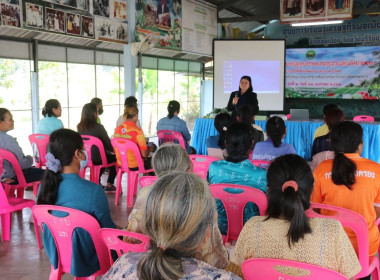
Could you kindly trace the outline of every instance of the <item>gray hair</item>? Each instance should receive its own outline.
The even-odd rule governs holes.
[[[174,171],[163,176],[156,181],[147,199],[145,210],[144,231],[151,239],[150,246],[150,250],[138,264],[138,278],[144,280],[153,279],[164,280],[179,279],[183,277],[182,261],[181,258],[189,258],[194,256],[199,246],[205,238],[207,230],[211,228],[214,221],[216,209],[214,200],[209,190],[207,183],[197,175],[187,172]]]
[[[167,143],[160,146],[158,150],[154,154],[152,160],[152,165],[154,170],[157,177],[163,176],[165,172],[172,171],[187,171],[192,170],[192,163],[187,152],[180,144]]]

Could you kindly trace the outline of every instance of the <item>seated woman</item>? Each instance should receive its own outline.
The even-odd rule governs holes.
[[[275,159],[270,166],[267,173],[268,187],[267,199],[268,198],[267,216],[254,217],[246,223],[237,241],[231,261],[240,267],[245,260],[252,258],[275,258],[291,260],[313,264],[334,270],[350,278],[357,274],[361,269],[358,259],[341,224],[337,220],[320,218],[308,218],[304,213],[310,206],[310,197],[313,187],[313,175],[306,161],[298,155],[285,155]]]
[[[331,132],[334,127],[338,124],[344,121],[344,112],[337,108],[328,111],[325,116],[324,119],[329,131],[326,135],[320,136],[315,139],[314,138],[312,149],[312,156],[313,156],[321,152],[328,151],[332,150],[331,149]]]
[[[83,108],[81,115],[81,119],[77,126],[78,132],[81,135],[88,135],[96,137],[100,139],[103,144],[105,151],[108,163],[116,162],[116,158],[114,154],[114,150],[109,137],[103,125],[97,122],[98,116],[98,111],[96,105],[92,103],[86,103]],[[107,181],[107,185],[103,188],[107,192],[114,192],[117,188],[113,185],[116,175],[116,170],[115,166],[112,166],[108,168],[109,170],[109,175]],[[93,147],[91,151],[92,160],[95,165],[101,165],[101,158],[99,149],[97,147]],[[105,170],[105,168],[102,168],[100,174],[99,181],[99,185],[102,174]]]
[[[231,273],[214,267],[196,258],[197,253],[204,243],[210,242],[212,228],[216,217],[214,202],[206,182],[193,173],[174,171],[166,174],[156,181],[147,198],[143,223],[144,233],[150,237],[150,250],[145,253],[128,253],[121,256],[104,276],[103,280],[120,279],[135,279],[148,280],[153,279],[157,280],[166,279],[241,279]]]
[[[370,256],[376,254],[380,243],[380,234],[375,221],[380,215],[380,182],[378,179],[380,176],[380,165],[373,161],[360,157],[363,146],[363,129],[359,124],[348,121],[344,121],[336,126],[331,133],[331,141],[332,149],[335,153],[334,159],[324,161],[315,169],[314,174],[315,181],[313,193],[311,197],[312,202],[328,204],[348,209],[360,214],[367,221],[369,236],[369,252]],[[357,250],[356,236],[352,232],[346,231],[355,249]]]
[[[11,136],[7,134],[7,132],[14,129],[14,122],[13,117],[9,110],[5,108],[0,108],[0,148],[5,149],[13,153],[17,159],[25,177],[26,183],[40,181],[46,171],[43,169],[32,167],[33,163],[33,157],[29,155],[25,156],[23,152],[16,139]],[[17,184],[18,182],[15,172],[12,166],[8,161],[4,161],[3,174],[1,174],[1,180],[6,183]]]
[[[210,184],[223,183],[242,185],[255,188],[265,192],[267,187],[266,176],[266,170],[253,165],[248,159],[249,153],[252,149],[253,141],[252,135],[250,132],[250,126],[244,123],[233,123],[228,128],[226,138],[226,144],[227,156],[225,160],[215,161],[210,164],[208,178]],[[226,234],[227,230],[227,218],[225,209],[221,201],[217,199],[218,222],[219,228],[222,234]],[[244,222],[245,222],[255,215],[259,215],[259,211],[256,205],[252,203],[248,203],[244,210]],[[234,192],[232,188],[230,192]]]
[[[181,120],[178,116],[178,115],[180,111],[180,103],[174,100],[173,100],[171,101],[170,101],[167,108],[168,112],[168,116],[163,118],[159,120],[156,127],[157,131],[162,130],[167,130],[176,131],[182,134],[183,138],[184,138],[185,142],[186,149],[189,154],[196,154],[196,150],[187,143],[187,141],[190,141],[191,137],[185,121]]]
[[[102,228],[115,228],[115,225],[111,217],[107,199],[103,190],[99,185],[84,179],[79,176],[80,169],[85,167],[87,163],[87,156],[86,151],[83,147],[83,141],[81,136],[76,132],[69,129],[60,129],[53,132],[50,136],[50,153],[46,155],[48,169],[42,181],[37,199],[37,204],[43,204],[56,205],[76,209],[87,213],[93,216],[99,223]],[[78,246],[73,249],[71,269],[71,273],[77,277],[83,277],[91,275],[100,268],[99,263],[93,243],[89,234],[82,229],[76,229],[73,238],[73,244]],[[57,266],[57,254],[55,244],[52,235],[46,226],[43,231],[43,242],[51,264],[56,270]],[[59,212],[54,214],[61,217],[63,212]]]
[[[286,128],[283,119],[277,116],[275,116],[268,119],[266,123],[266,132],[268,137],[267,140],[260,142],[256,144],[252,154],[252,160],[262,160],[271,161],[277,157],[282,155],[289,154],[297,154],[296,151],[292,145],[287,143],[282,143],[282,141],[285,137],[286,133]]]
[[[39,121],[37,127],[37,133],[40,134],[46,134],[50,135],[55,130],[63,128],[63,124],[61,120],[58,119],[58,117],[61,117],[62,110],[61,105],[57,99],[51,99],[47,100],[43,109],[42,110],[42,115],[45,117]]]
[[[214,121],[214,125],[216,130],[218,131],[218,135],[208,137],[206,140],[207,151],[208,155],[219,159],[223,159],[223,151],[225,148],[225,136],[227,131],[227,127],[228,127],[232,119],[229,113],[220,113],[215,117]]]
[[[124,118],[125,120],[123,124],[117,127],[114,132],[114,138],[125,138],[132,141],[138,145],[141,155],[144,161],[145,168],[149,169],[151,163],[148,157],[153,148],[152,146],[148,147],[146,143],[145,137],[142,128],[137,127],[136,123],[138,120],[138,109],[135,105],[125,106],[124,113]],[[130,170],[137,170],[138,166],[137,161],[132,151],[128,151],[128,162]],[[118,153],[116,151],[116,156],[119,164],[121,164]]]
[[[152,161],[153,168],[157,177],[159,178],[172,171],[177,171],[192,172],[192,163],[186,151],[178,144],[166,143],[159,147],[159,148],[153,156]],[[217,225],[216,221],[214,221],[210,234],[211,238],[198,249],[195,257],[198,259],[218,268],[225,268],[228,263],[228,254],[223,244],[222,238]],[[143,232],[142,226],[144,214],[143,214],[146,204],[147,198],[154,187],[153,185],[144,188],[139,192],[133,209],[128,219],[129,222],[126,230],[139,233]]]

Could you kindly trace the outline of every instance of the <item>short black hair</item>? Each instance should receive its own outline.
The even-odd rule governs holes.
[[[126,98],[124,104],[124,106],[135,106],[137,105],[137,101],[136,97],[132,96],[130,96]]]
[[[330,104],[326,104],[323,108],[323,114],[326,115],[329,110],[330,112],[330,110],[338,108],[339,107],[335,104],[331,103]]]

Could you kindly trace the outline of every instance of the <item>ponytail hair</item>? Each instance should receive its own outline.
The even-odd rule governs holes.
[[[345,121],[335,126],[331,133],[331,147],[335,154],[335,157],[333,161],[332,174],[332,180],[334,184],[339,185],[345,185],[349,190],[356,181],[355,176],[357,167],[355,163],[344,155],[344,153],[354,153],[358,151],[359,145],[363,143],[363,131],[362,127],[358,124],[354,122],[349,121]]]
[[[284,122],[283,119],[277,116],[272,116],[274,117],[269,118],[267,122],[266,123],[266,131],[268,136],[272,141],[275,147],[279,147],[280,146],[282,141],[282,137],[284,136],[286,127]]]
[[[54,157],[55,159],[59,160],[62,167],[70,165],[77,149],[81,150],[83,147],[83,141],[81,136],[76,132],[72,130],[68,129],[60,129],[53,132],[50,136],[49,144],[50,152]],[[51,170],[47,169],[42,179],[39,193],[37,199],[37,204],[45,204],[54,205],[58,197],[58,189],[61,181],[62,181],[61,170],[55,172]]]
[[[178,112],[179,114],[180,108],[180,103],[174,100],[173,100],[171,101],[170,101],[167,108],[168,112],[168,118],[171,119],[174,115],[175,112]]]
[[[42,114],[45,118],[47,114],[49,117],[54,116],[53,109],[58,109],[58,108],[60,104],[58,100],[56,99],[50,99],[46,101],[45,105],[42,110]]]
[[[267,173],[268,191],[267,190],[268,206],[266,212],[267,217],[265,220],[282,217],[290,223],[289,229],[287,235],[289,248],[293,244],[297,243],[300,239],[304,238],[305,234],[311,233],[311,229],[308,218],[304,212],[310,207],[310,196],[312,192],[314,180],[311,169],[305,160],[300,156],[292,154],[288,154],[276,158],[270,165]]]
[[[207,183],[198,176],[193,173],[174,171],[163,176],[156,181],[148,197],[145,208],[144,233],[148,235],[151,239],[150,244],[150,249],[142,259],[138,262],[137,269],[138,279],[143,280],[171,280],[183,278],[184,274],[182,267],[182,258],[193,258],[199,246],[205,238],[207,231],[211,228],[214,221],[216,209],[214,201],[208,188]]]

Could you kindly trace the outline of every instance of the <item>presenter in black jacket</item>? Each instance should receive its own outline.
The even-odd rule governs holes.
[[[252,111],[253,115],[257,114],[259,110],[257,95],[253,90],[252,86],[251,77],[249,76],[243,76],[240,81],[239,90],[231,93],[227,107],[228,111],[232,111],[232,116],[233,120],[236,120],[236,117],[238,109],[243,106],[246,105],[250,106]]]

